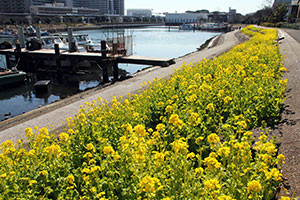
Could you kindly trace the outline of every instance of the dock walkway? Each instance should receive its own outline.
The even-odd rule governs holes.
[[[157,67],[144,71],[143,71],[132,78],[113,84],[100,90],[96,90],[93,94],[77,101],[66,105],[57,109],[49,111],[45,113],[40,111],[47,108],[41,108],[19,116],[15,119],[11,119],[0,122],[0,143],[7,140],[11,140],[15,142],[19,139],[23,138],[24,134],[24,130],[28,127],[32,127],[36,126],[41,127],[48,127],[52,124],[52,130],[60,129],[66,118],[74,116],[78,111],[81,105],[84,105],[85,102],[91,102],[99,97],[110,102],[113,96],[126,96],[127,93],[134,93],[142,89],[141,83],[151,81],[155,78],[167,78],[177,69],[185,63],[191,63],[201,61],[203,58],[210,59],[228,51],[240,42],[236,36],[236,31],[223,34],[224,42],[218,46],[193,53],[180,58],[176,59],[176,64],[171,65],[168,67]],[[33,113],[38,113],[37,116],[24,122],[25,117]],[[68,101],[68,99],[63,100],[47,106],[52,106],[56,104],[62,104],[63,101]],[[39,113],[43,113],[40,116]]]
[[[31,51],[24,48],[17,48],[15,49],[0,49],[0,54],[5,55],[6,57],[6,61],[10,67],[10,57],[13,56],[15,57],[18,63],[22,63],[21,70],[26,71],[34,71],[40,68],[46,69],[49,68],[53,70],[52,68],[43,64],[45,59],[55,62],[55,70],[59,72],[66,71],[71,71],[75,73],[79,70],[79,61],[95,62],[101,67],[102,71],[103,82],[105,83],[109,82],[108,72],[108,68],[112,66],[114,78],[117,81],[119,77],[118,70],[119,72],[118,64],[121,63],[134,64],[147,65],[167,67],[168,66],[175,63],[174,58],[157,58],[137,56],[127,56],[118,54],[112,55],[113,54],[108,54],[105,50],[100,52],[70,52],[66,50],[54,49],[43,49]],[[70,64],[69,67],[66,68],[61,65],[61,60],[68,60]]]

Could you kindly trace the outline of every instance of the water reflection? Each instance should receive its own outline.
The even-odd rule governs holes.
[[[94,70],[89,73],[81,74],[69,74],[47,73],[43,72],[37,73],[27,73],[28,77],[28,81],[26,84],[15,87],[5,89],[0,91],[0,120],[4,120],[6,118],[10,118],[35,109],[41,106],[43,106],[61,99],[63,99],[78,93],[86,90],[90,88],[97,87],[102,81],[100,74],[103,73],[99,70]],[[51,81],[49,89],[45,92],[37,92],[34,88],[34,83],[40,80],[49,80]],[[122,76],[126,76],[127,72],[121,69],[120,68],[119,73]],[[113,71],[109,70],[110,75],[110,79],[112,79],[112,72]]]

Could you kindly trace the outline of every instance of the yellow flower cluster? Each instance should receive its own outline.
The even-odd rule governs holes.
[[[277,122],[280,116],[286,84],[286,80],[281,80],[282,74],[285,70],[281,63],[281,57],[276,41],[276,31],[269,29],[259,29],[251,26],[243,29],[244,33],[251,36],[250,41],[240,44],[227,53],[210,61],[205,59],[197,63],[185,64],[167,80],[154,79],[152,83],[144,84],[145,89],[133,95],[129,94],[125,97],[114,97],[111,103],[100,98],[90,103],[86,102],[74,117],[66,119],[66,131],[53,134],[45,127],[26,128],[24,141],[18,141],[15,145],[9,140],[0,145],[0,199],[119,199],[206,199],[229,200],[264,199],[269,200],[274,198],[276,188],[282,180],[280,169],[285,159],[284,155],[277,155],[276,141],[263,134],[255,140],[249,129]]]

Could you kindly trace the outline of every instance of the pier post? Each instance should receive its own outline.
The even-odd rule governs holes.
[[[73,31],[71,27],[68,27],[68,40],[69,50],[71,53],[73,49],[72,45],[73,37]]]
[[[56,67],[59,72],[61,71],[61,64],[60,60],[59,56],[60,58],[60,53],[59,44],[54,44],[55,54]]]
[[[16,55],[16,59],[18,63],[18,60],[21,56],[21,47],[20,43],[17,43],[16,46],[16,51],[15,49]]]
[[[21,60],[21,47],[20,43],[16,43],[15,56],[16,61],[17,65],[18,68],[19,66],[20,62],[21,64],[20,58]]]
[[[6,65],[7,69],[10,69],[10,56],[8,53],[6,56],[5,54],[6,60]]]
[[[103,62],[102,60],[100,67],[101,65],[102,71],[103,83],[105,83],[109,82],[109,78],[108,73],[109,61],[105,58],[107,58],[106,41],[104,40],[102,40],[101,43],[101,55],[103,59],[104,57]]]
[[[25,48],[25,40],[24,31],[23,27],[18,27],[18,37],[21,47],[21,48]]]
[[[101,53],[103,58],[106,58],[107,56],[106,46],[106,42],[107,41],[103,40],[101,42]]]
[[[41,39],[41,32],[40,27],[37,27],[36,30],[36,35],[38,39]]]
[[[118,67],[118,62],[114,62],[113,65],[113,71],[114,81],[118,81],[119,76]]]
[[[108,69],[109,63],[106,61],[102,62],[101,63],[102,73],[103,83],[108,83],[109,81]]]

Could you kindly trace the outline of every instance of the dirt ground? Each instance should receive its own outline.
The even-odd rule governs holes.
[[[284,187],[287,189],[289,196],[293,196],[300,200],[300,43],[296,40],[300,41],[300,30],[292,31],[287,30],[283,30],[285,39],[279,43],[280,48],[281,52],[285,57],[284,62],[284,66],[288,69],[284,76],[288,81],[287,85],[286,98],[284,105],[284,109],[282,115],[282,123],[276,126],[271,130],[270,134],[274,135],[280,139],[279,148],[279,152],[285,155],[286,159],[285,164],[282,171],[284,180]]]
[[[280,123],[272,127],[268,127],[269,131],[268,135],[271,137],[276,137],[278,140],[277,144],[279,149],[278,154],[282,154],[286,157],[285,163],[282,168],[283,180],[283,185],[279,190],[278,199],[282,196],[287,196],[296,198],[297,200],[300,199],[300,43],[296,40],[300,41],[300,30],[297,31],[293,30],[279,30],[284,38],[283,40],[279,41],[279,45],[281,53],[283,56],[283,63],[287,70],[283,78],[288,80],[286,94],[286,98],[283,106],[282,119]],[[259,134],[262,130],[254,130],[255,135]]]

